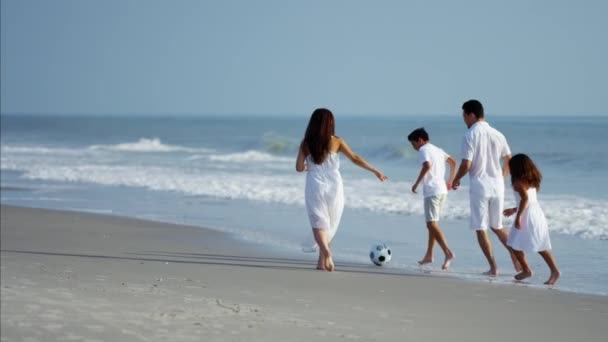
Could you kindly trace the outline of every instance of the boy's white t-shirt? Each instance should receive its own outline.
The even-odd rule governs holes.
[[[428,142],[426,144],[419,148],[418,155],[418,162],[421,164],[428,161],[430,163],[431,167],[424,177],[423,180],[423,197],[429,197],[441,194],[447,194],[448,191],[445,179],[446,165],[446,161],[449,156],[444,150]]]

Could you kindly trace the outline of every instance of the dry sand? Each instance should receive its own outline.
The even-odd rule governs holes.
[[[471,282],[448,278],[374,271],[366,265],[337,264],[338,272],[328,273],[314,270],[314,260],[285,258],[255,246],[238,241],[225,234],[207,229],[91,214],[1,206],[1,341],[335,341],[346,340],[369,341],[586,341],[606,341],[608,337],[608,297],[567,293],[554,290]]]

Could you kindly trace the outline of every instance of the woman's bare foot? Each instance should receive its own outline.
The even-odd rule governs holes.
[[[498,273],[497,269],[491,269],[487,271],[482,273],[482,274],[488,276],[495,277],[499,274]]]
[[[422,266],[422,265],[429,264],[433,262],[433,260],[432,256],[425,256],[424,258],[418,261],[418,264]]]
[[[442,266],[443,271],[444,270],[446,270],[449,268],[451,261],[455,258],[455,254],[451,252],[447,254],[446,253],[446,257]]]
[[[324,266],[326,271],[332,272],[333,271],[335,267],[331,256],[329,256],[325,258],[325,262]]]
[[[514,276],[515,279],[519,281],[520,281],[527,278],[531,277],[533,273],[530,271],[522,271]]]
[[[325,270],[324,260],[323,260],[322,256],[319,256],[316,269],[319,270]]]
[[[550,277],[544,284],[550,285],[554,285],[557,281],[561,274],[559,271],[555,271],[557,272],[552,272]]]

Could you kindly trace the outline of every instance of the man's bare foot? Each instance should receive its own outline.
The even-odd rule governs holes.
[[[433,258],[428,256],[425,256],[424,258],[418,261],[418,264],[421,265],[429,264],[433,262]]]
[[[558,270],[557,272],[552,272],[550,277],[544,284],[550,285],[554,285],[557,281],[561,274]]]
[[[498,273],[497,269],[491,269],[487,271],[482,273],[482,274],[488,276],[495,277],[499,274]]]
[[[533,273],[530,271],[522,271],[514,276],[515,279],[519,281],[520,281],[527,278],[531,277]]]
[[[448,254],[447,254],[444,262],[441,269],[446,270],[449,268],[451,261],[455,258],[455,254],[451,252]]]

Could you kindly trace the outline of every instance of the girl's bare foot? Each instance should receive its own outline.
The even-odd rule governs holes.
[[[514,267],[514,268],[516,272],[522,272],[523,270],[523,269],[520,263],[515,256],[514,253],[511,253],[511,257]]]
[[[514,276],[515,279],[519,281],[523,280],[524,279],[528,278],[532,276],[532,272],[530,271],[522,271]]]
[[[482,274],[488,276],[495,277],[499,274],[498,273],[497,269],[493,269],[493,268],[487,271],[482,273]]]
[[[557,281],[561,274],[559,271],[557,271],[551,273],[550,277],[544,284],[550,285],[554,285]]]
[[[451,261],[455,258],[455,254],[451,252],[448,254],[446,254],[446,257],[444,262],[441,269],[446,270],[449,268]]]
[[[429,264],[433,262],[433,260],[432,256],[425,256],[424,258],[418,261],[418,264],[421,265]]]

